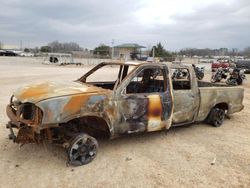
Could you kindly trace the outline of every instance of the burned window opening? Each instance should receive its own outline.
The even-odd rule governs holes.
[[[135,67],[134,65],[126,65],[116,64],[108,65],[104,63],[103,63],[93,69],[87,73],[82,77],[78,80],[81,82],[89,84],[106,89],[113,90],[115,86],[119,85],[122,81]],[[106,69],[107,74],[105,75],[103,75],[103,70],[104,70]]]
[[[189,90],[191,89],[191,85],[190,74],[189,70],[185,68],[174,68],[176,69],[172,69],[172,76],[171,74],[173,89],[176,90]]]
[[[161,69],[157,68],[149,68],[143,70],[134,77],[129,84],[126,89],[127,94],[136,93],[147,93],[162,92],[166,91],[166,86],[165,88],[163,73]]]

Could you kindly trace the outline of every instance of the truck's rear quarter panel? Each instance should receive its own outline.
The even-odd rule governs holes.
[[[241,111],[244,107],[242,103],[243,101],[244,93],[244,89],[240,87],[201,87],[199,88],[200,94],[200,104],[199,111],[198,115],[196,119],[198,121],[203,121],[208,115],[211,109],[218,104],[225,103],[227,104],[228,108],[227,114],[230,115],[236,112],[237,112]]]

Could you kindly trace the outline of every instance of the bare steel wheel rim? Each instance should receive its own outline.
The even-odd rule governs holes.
[[[86,164],[90,162],[96,157],[97,151],[98,145],[97,147],[97,143],[93,138],[86,135],[82,136],[78,136],[73,142],[70,148],[69,153],[69,159],[70,163],[77,166]]]

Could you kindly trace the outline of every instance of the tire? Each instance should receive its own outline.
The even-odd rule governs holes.
[[[243,80],[240,76],[237,80],[237,84],[240,85],[242,85],[243,81]]]
[[[204,73],[199,73],[197,76],[198,80],[202,80],[204,77]]]
[[[227,85],[236,86],[238,85],[237,81],[235,79],[231,79],[229,77],[226,81],[226,83]]]
[[[215,127],[220,127],[222,124],[224,120],[225,116],[225,110],[224,110],[216,107],[212,109],[209,114],[208,119],[208,123]]]
[[[92,137],[87,134],[80,134],[76,136],[75,136],[70,143],[70,144],[68,148],[68,158],[69,164],[73,165],[74,166],[80,166],[85,165],[93,161],[97,154],[98,148],[98,143],[96,139]]]

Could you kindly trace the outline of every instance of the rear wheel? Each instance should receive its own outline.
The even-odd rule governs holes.
[[[208,117],[208,123],[214,126],[214,127],[218,127],[221,126],[224,120],[225,116],[225,110],[215,107],[216,108],[213,108],[210,112],[209,116]]]
[[[74,166],[79,166],[87,164],[91,162],[96,157],[98,148],[98,144],[96,139],[86,134],[80,134],[78,135],[72,139],[68,148],[68,154],[69,164],[73,165]]]

